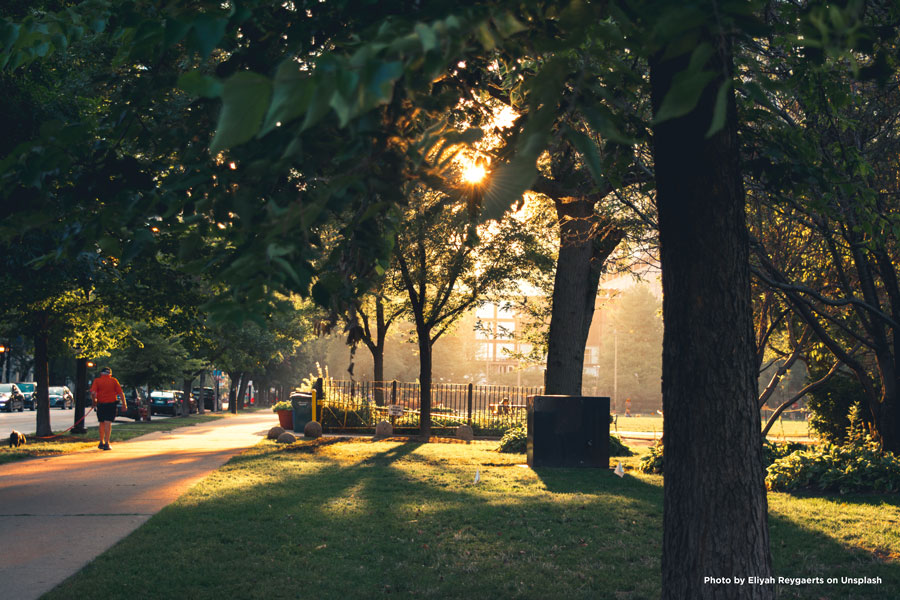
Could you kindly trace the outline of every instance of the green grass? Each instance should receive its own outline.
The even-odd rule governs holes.
[[[390,596],[425,598],[643,599],[659,597],[663,478],[634,472],[639,456],[619,460],[630,470],[623,480],[606,471],[567,469],[533,471],[520,466],[525,456],[496,453],[497,442],[457,444],[356,440],[279,446],[266,441],[230,461],[105,554],[46,596],[48,600],[79,597],[130,598],[368,598]],[[879,496],[856,498],[801,498],[771,493],[771,528],[776,575],[795,576],[881,576],[882,586],[781,588],[781,598],[900,598],[898,499]],[[482,483],[473,483],[477,469]]]
[[[663,430],[663,416],[649,416],[627,417],[619,415],[617,424],[620,431],[655,432],[661,434]],[[809,437],[808,423],[804,420],[795,420],[779,419],[772,427],[767,437],[771,440],[779,439],[785,436],[790,437]],[[615,426],[611,425],[611,431],[615,434]]]
[[[45,440],[28,437],[26,445],[15,448],[0,445],[0,464],[12,462],[28,458],[57,455],[96,447],[99,440],[99,431],[97,427],[88,427],[85,434],[73,434],[63,431],[56,431],[52,439]],[[204,415],[164,419],[157,419],[150,422],[114,422],[111,431],[111,442],[120,442],[157,431],[167,431],[208,421],[223,418],[221,415]]]

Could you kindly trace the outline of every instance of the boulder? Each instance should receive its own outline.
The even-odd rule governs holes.
[[[387,421],[383,420],[376,424],[375,433],[375,438],[384,438],[389,437],[393,435],[393,428],[391,423]]]
[[[292,433],[288,432],[282,432],[276,440],[277,443],[281,443],[290,444],[296,442],[296,437]]]
[[[459,425],[456,430],[456,437],[460,439],[468,442],[473,440],[474,434],[472,427],[468,425]]]
[[[305,425],[304,430],[304,436],[308,438],[318,438],[322,436],[322,428],[321,424],[315,421],[310,421]]]
[[[285,429],[279,426],[275,426],[270,429],[267,435],[267,438],[273,440],[277,440],[281,434],[285,433]]]

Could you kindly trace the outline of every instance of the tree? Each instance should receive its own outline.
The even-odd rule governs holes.
[[[408,297],[408,310],[414,324],[419,353],[420,415],[420,434],[426,438],[430,435],[431,412],[432,353],[434,344],[468,310],[490,295],[500,293],[529,268],[533,241],[525,225],[512,218],[478,229],[470,211],[450,203],[444,195],[425,189],[412,191],[409,211],[403,232],[398,238],[396,258],[399,274],[399,282]]]

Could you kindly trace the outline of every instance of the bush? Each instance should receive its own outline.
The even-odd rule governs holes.
[[[766,482],[767,489],[777,491],[808,489],[823,491],[836,491],[841,493],[874,491],[879,492],[900,492],[900,458],[882,449],[879,443],[868,437],[864,443],[851,442],[844,445],[826,444],[807,450],[801,450],[778,460],[769,467]]]
[[[609,435],[609,448],[611,457],[622,457],[633,456],[634,452],[629,447],[625,445],[619,437],[615,435]]]
[[[822,491],[853,492],[900,492],[900,458],[890,452],[885,451],[879,442],[867,433],[860,408],[857,404],[851,409],[849,417],[850,424],[845,435],[846,442],[841,445],[828,443],[808,450],[800,450],[776,461],[769,467],[766,482],[768,489],[778,491],[809,489]]]
[[[277,412],[283,410],[292,410],[292,406],[291,402],[287,401],[279,401],[272,406],[272,411]]]
[[[659,474],[663,474],[663,457],[664,459],[663,445],[661,442],[657,442],[656,444],[650,447],[650,452],[641,459],[638,467],[640,471],[644,473]]]
[[[340,404],[331,404],[326,401],[325,405],[321,408],[321,424],[324,429],[356,428],[373,427],[375,426],[374,420],[371,408],[368,402],[355,406],[351,406]]]
[[[847,431],[850,425],[849,415],[853,406],[858,403],[859,399],[864,397],[864,392],[860,384],[854,377],[844,374],[836,374],[833,378],[807,396],[807,407],[810,412],[809,424],[811,429],[816,432],[821,440],[835,444],[843,444],[846,440]]]
[[[765,440],[763,444],[763,456],[764,466],[768,467],[776,461],[790,455],[796,451],[805,449],[806,445],[796,442],[788,442],[780,444],[775,443]]]
[[[524,427],[519,426],[510,429],[505,433],[500,441],[499,452],[508,453],[525,453],[527,450],[527,433]]]

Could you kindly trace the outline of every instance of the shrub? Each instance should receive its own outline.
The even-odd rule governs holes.
[[[524,427],[519,426],[510,429],[505,433],[500,441],[499,452],[508,453],[525,453],[527,450],[527,433]]]
[[[797,442],[775,443],[765,440],[763,444],[763,456],[764,466],[767,467],[776,461],[789,455],[796,451],[806,449],[805,445]]]
[[[847,431],[850,425],[849,415],[854,404],[858,403],[859,399],[864,397],[864,392],[860,384],[854,377],[844,374],[836,374],[833,378],[807,396],[807,406],[810,412],[809,424],[811,429],[816,432],[821,440],[836,444],[843,444],[846,440]]]
[[[769,489],[779,491],[810,489],[822,491],[853,492],[900,492],[900,458],[890,452],[885,451],[879,442],[867,433],[860,409],[857,404],[851,411],[849,417],[850,424],[845,435],[846,441],[842,446],[829,443],[807,450],[800,450],[777,460],[769,467],[765,483]]]
[[[326,401],[325,405],[321,408],[321,424],[323,428],[333,429],[371,427],[375,425],[371,408],[368,402],[358,405],[352,405],[332,404]]]
[[[609,448],[611,457],[622,457],[633,456],[634,452],[629,447],[625,445],[619,437],[615,435],[609,435]]]
[[[663,461],[664,457],[663,446],[662,442],[657,442],[656,444],[650,447],[650,452],[641,458],[638,469],[644,473],[659,474],[663,474]]]
[[[889,452],[884,451],[876,441],[868,437],[865,443],[851,442],[844,445],[826,444],[807,450],[798,451],[773,463],[768,469],[766,484],[768,489],[778,491],[809,489],[824,491],[836,491],[841,493],[870,491],[883,492],[900,492],[900,458]]]
[[[283,410],[292,410],[292,405],[290,401],[279,401],[272,406],[272,411],[277,412]]]

